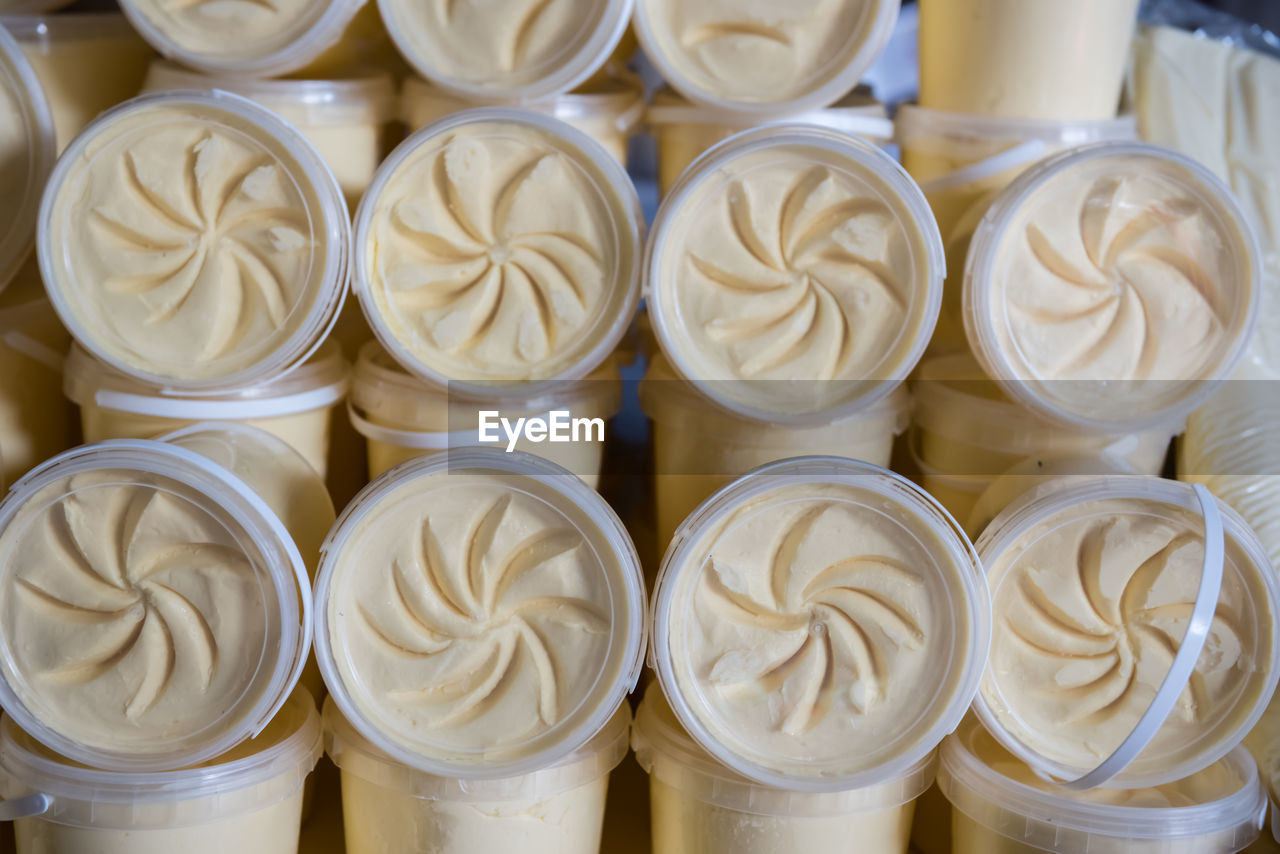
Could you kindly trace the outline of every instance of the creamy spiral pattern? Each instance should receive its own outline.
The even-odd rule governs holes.
[[[133,13],[144,18],[161,32],[166,39],[185,50],[215,58],[243,56],[249,54],[256,56],[285,48],[309,28],[325,8],[338,0],[125,0]]]
[[[212,725],[253,691],[267,623],[260,576],[232,530],[197,504],[202,499],[176,483],[136,472],[105,470],[71,477],[54,483],[32,499],[0,537],[9,569],[0,588],[1,625],[21,681],[11,684],[33,714],[68,738],[110,750],[153,749],[153,741]]]

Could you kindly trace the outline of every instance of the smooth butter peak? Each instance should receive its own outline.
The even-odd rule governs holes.
[[[586,153],[530,123],[494,121],[470,123],[427,138],[397,165],[375,194],[364,249],[374,320],[391,339],[389,349],[412,371],[454,380],[513,382],[555,378],[580,369],[625,304],[635,248],[615,227],[622,202],[601,191],[603,181]]]
[[[211,105],[162,103],[135,107],[97,125],[69,165],[64,164],[51,209],[47,239],[52,270],[44,271],[60,310],[86,346],[119,367],[177,381],[210,381],[247,371],[279,351],[311,316],[326,278],[326,236],[319,219],[320,197],[299,164],[267,129]]]

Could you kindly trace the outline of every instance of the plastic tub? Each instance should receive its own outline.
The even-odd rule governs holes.
[[[626,757],[630,712],[625,702],[595,737],[558,763],[517,777],[478,781],[436,776],[399,764],[361,737],[329,700],[324,711],[327,751],[341,770],[347,854],[380,854],[391,851],[421,850],[441,854],[472,854],[483,851],[516,850],[530,854],[598,854],[609,773]]]
[[[734,771],[766,785],[802,792],[832,792],[883,785],[910,773],[959,722],[977,690],[990,635],[989,601],[980,565],[966,537],[933,499],[902,477],[870,464],[832,457],[801,457],[759,467],[708,498],[679,528],[663,560],[654,594],[651,663],[680,723],[703,749]]]
[[[755,5],[729,0],[713,0],[693,5],[672,0],[637,0],[633,25],[646,55],[669,84],[688,99],[720,110],[734,110],[759,116],[776,116],[806,112],[831,105],[855,87],[887,45],[898,16],[900,0],[845,0],[828,4]]]
[[[1178,154],[1149,144],[1116,142],[1089,145],[1052,157],[1023,173],[999,195],[974,233],[965,269],[964,314],[967,339],[987,374],[1000,381],[1008,395],[1050,419],[1098,432],[1134,432],[1177,421],[1204,402],[1235,369],[1256,326],[1262,264],[1256,234],[1229,190],[1202,166]]]
[[[616,365],[607,362],[580,381],[562,384],[527,399],[470,400],[432,386],[407,373],[374,341],[362,348],[354,371],[349,416],[354,427],[366,439],[369,475],[373,478],[408,459],[479,444],[479,410],[492,410],[512,420],[522,417],[545,417],[554,410],[567,410],[573,418],[610,419],[621,407],[622,386]],[[597,484],[605,445],[593,434],[583,440],[560,444],[534,443],[523,437],[514,445],[519,450],[534,453],[560,465],[580,476],[594,488]]]
[[[0,211],[0,292],[4,289],[17,274],[33,247],[40,197],[57,155],[53,119],[39,79],[17,43],[6,31],[0,18],[0,147],[0,183],[5,187],[6,203]]]
[[[63,363],[70,339],[45,295],[35,264],[30,262],[0,295],[0,406],[0,484],[11,484],[30,468],[75,444],[75,414],[71,405],[61,394]]]
[[[256,80],[227,75],[209,76],[189,71],[166,61],[154,61],[142,86],[144,92],[177,89],[221,89],[250,99],[280,115],[300,130],[321,154],[335,175],[350,206],[354,208],[370,182],[384,154],[388,126],[396,117],[394,82],[389,74],[342,79]]]
[[[1242,850],[1256,839],[1265,819],[1266,800],[1253,759],[1240,747],[1192,777],[1154,788],[1128,789],[1097,789],[1087,792],[1073,792],[1048,784],[1006,751],[976,724],[969,722],[945,741],[940,754],[939,785],[953,805],[953,854],[1033,854],[1037,852],[1117,854],[1231,854]]]
[[[667,87],[655,93],[651,104],[645,113],[645,121],[657,138],[660,194],[665,195],[687,167],[707,150],[733,135],[761,125],[758,117],[740,112],[711,108],[690,102]],[[779,122],[813,125],[868,138],[883,144],[893,139],[893,126],[882,103],[855,90],[826,108],[787,117]]]
[[[53,15],[0,15],[0,24],[17,40],[39,79],[51,110],[58,148],[61,152],[100,113],[137,94],[153,54],[123,16],[115,13],[66,13]]]
[[[7,800],[0,807],[8,819],[16,815],[17,854],[84,851],[96,854],[141,854],[145,852],[186,852],[190,854],[279,854],[297,849],[305,782],[322,752],[321,720],[310,697],[299,691],[259,736],[206,764],[180,770],[145,773],[99,771],[74,764],[43,749],[6,718],[0,724],[0,789]]]
[[[581,379],[605,360],[626,333],[639,301],[643,219],[635,189],[621,165],[589,136],[559,120],[528,110],[485,108],[458,113],[412,134],[381,166],[356,215],[354,287],[374,333],[391,355],[410,372],[454,392],[480,397],[533,394],[538,383]]]
[[[302,673],[311,641],[310,588],[306,565],[284,521],[243,477],[220,464],[240,458],[211,459],[211,437],[188,433],[166,441],[118,440],[77,448],[48,461],[18,482],[0,505],[0,603],[7,616],[0,637],[0,700],[14,721],[41,744],[74,761],[113,771],[165,771],[214,759],[263,729],[285,702]],[[278,441],[250,428],[225,425],[226,429]],[[259,477],[271,477],[258,457]]]
[[[1080,789],[1107,784],[1120,787],[1155,786],[1189,776],[1225,756],[1260,718],[1280,676],[1275,614],[1280,613],[1280,583],[1260,542],[1242,519],[1206,489],[1152,477],[1116,476],[1084,479],[1029,492],[994,519],[976,544],[991,585],[995,626],[990,663],[973,709],[983,724],[1010,751],[1044,775]]]
[[[1116,113],[1137,15],[1138,0],[1038,0],[970,0],[962,5],[949,0],[922,0],[919,17],[920,102],[925,107],[969,114],[1059,120],[1091,120],[1111,118]]]
[[[765,786],[730,771],[702,750],[682,729],[656,686],[650,686],[638,711],[631,739],[638,761],[649,775],[653,849],[668,854],[775,854],[782,851],[824,852],[847,848],[855,839],[857,851],[867,854],[906,854],[914,800],[932,783],[936,761],[931,753],[897,779],[863,789],[826,793],[794,792]]]
[[[625,165],[629,140],[644,114],[645,94],[643,83],[638,76],[624,72],[594,78],[573,91],[522,104],[523,108],[545,113],[574,127],[591,137]],[[462,97],[437,88],[417,78],[409,78],[404,83],[401,98],[403,120],[410,130],[417,130],[443,118],[473,107],[473,103]]]
[[[397,48],[415,70],[438,87],[476,103],[522,104],[572,90],[586,81],[608,61],[628,28],[634,0],[588,0],[530,5],[513,2],[480,5],[426,4],[404,0],[378,0],[379,11]]]
[[[679,523],[708,496],[729,481],[762,464],[803,454],[821,454],[851,458],[888,467],[895,436],[906,430],[911,401],[904,387],[867,409],[823,423],[796,425],[761,422],[731,414],[715,407],[691,385],[675,376],[661,354],[654,356],[639,392],[642,407],[653,423],[659,543],[666,547]]]
[[[346,206],[336,181],[317,150],[285,120],[253,102],[226,92],[171,91],[140,96],[99,117],[68,149],[55,168],[42,202],[38,240],[41,271],[53,304],[78,343],[100,360],[148,385],[197,393],[248,388],[295,369],[314,353],[333,324],[343,300],[349,269],[350,229]]]
[[[344,33],[365,0],[292,0],[268,5],[244,4],[234,10],[211,3],[192,3],[176,6],[156,0],[122,0],[120,6],[137,32],[163,56],[209,75],[230,74],[253,77],[278,77],[303,69],[341,41]]]
[[[528,454],[469,448],[409,461],[375,479],[345,510],[328,538],[316,587],[317,657],[331,694],[340,710],[362,736],[399,762],[434,775],[470,780],[522,776],[555,764],[583,746],[604,727],[639,677],[646,632],[644,584],[635,549],[617,516],[597,493],[563,468]]]
[[[663,352],[675,370],[721,407],[762,421],[827,421],[868,407],[888,396],[909,374],[924,351],[937,319],[945,270],[942,243],[925,198],[896,161],[868,141],[822,128],[787,124],[740,134],[709,150],[688,169],[660,206],[645,256],[647,310]]]
[[[327,469],[331,412],[344,399],[348,385],[348,367],[338,348],[328,343],[309,362],[272,382],[236,393],[212,396],[178,396],[145,386],[89,356],[80,347],[73,347],[65,365],[63,389],[68,399],[80,407],[80,419],[85,441],[94,442],[116,438],[151,438],[196,422],[214,419],[252,425],[279,437],[301,454],[320,477],[325,477]]]

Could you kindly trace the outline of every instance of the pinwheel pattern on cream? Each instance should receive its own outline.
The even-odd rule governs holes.
[[[533,526],[515,546],[501,550],[494,545],[516,499],[507,493],[490,501],[448,556],[442,540],[451,541],[459,532],[438,531],[428,515],[413,542],[389,567],[391,602],[377,613],[362,607],[361,618],[384,649],[396,658],[437,663],[425,683],[391,691],[396,702],[430,710],[433,727],[462,727],[484,716],[509,693],[522,674],[535,686],[537,727],[553,725],[571,710],[564,708],[561,685],[570,682],[574,674],[565,673],[552,637],[552,627],[605,641],[609,627],[608,611],[601,603],[553,589],[561,582],[548,582],[551,574],[573,575],[572,565],[556,561],[586,547],[581,534],[567,527]]]
[[[249,560],[219,523],[166,490],[143,485],[98,488],[68,496],[50,506],[36,523],[39,545],[25,553],[24,561],[6,594],[11,648],[19,637],[38,640],[41,649],[20,652],[38,684],[53,692],[79,694],[80,702],[100,707],[95,714],[118,715],[133,722],[142,719],[173,691],[202,705],[215,701],[210,688],[252,678],[252,661],[241,654],[242,640],[261,632],[261,618],[253,619],[253,610],[261,608],[259,584]]]
[[[830,168],[819,165],[782,176],[762,170],[734,180],[725,193],[723,216],[713,214],[715,225],[695,225],[686,245],[688,293],[680,299],[701,325],[704,352],[721,352],[719,360],[738,379],[862,379],[879,362],[906,314],[904,287],[889,260],[893,229],[891,212],[881,200],[859,193]]]
[[[1187,379],[1196,377],[1225,332],[1219,313],[1219,254],[1224,251],[1221,238],[1205,220],[1201,203],[1172,193],[1141,189],[1122,178],[1106,177],[1095,180],[1075,205],[1063,199],[1050,204],[1022,228],[1025,246],[1021,260],[1007,273],[1014,337],[1036,371],[1045,378],[1103,380]]]
[[[927,591],[918,573],[895,556],[857,553],[816,569],[801,571],[799,555],[816,524],[835,506],[827,502],[812,502],[784,529],[769,559],[767,596],[750,594],[738,573],[712,557],[700,583],[711,617],[740,627],[745,645],[725,650],[710,666],[709,683],[728,698],[743,694],[775,696],[778,730],[796,736],[815,728],[832,710],[838,700],[855,714],[866,714],[886,699],[894,657],[900,649],[920,651],[926,641],[920,615],[927,612]]]

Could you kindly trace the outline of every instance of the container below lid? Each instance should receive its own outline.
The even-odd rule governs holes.
[[[16,275],[33,248],[40,201],[44,187],[56,159],[56,140],[52,114],[41,84],[10,28],[21,24],[23,19],[0,18],[0,184],[4,191],[4,204],[0,209],[0,290],[4,289]]]

